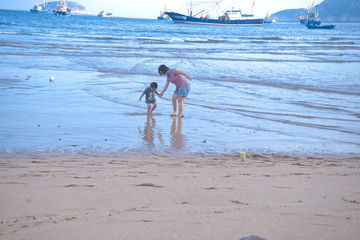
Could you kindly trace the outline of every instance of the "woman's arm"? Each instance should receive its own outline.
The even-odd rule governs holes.
[[[186,73],[182,71],[177,70],[176,69],[175,74],[180,74],[185,76],[190,80],[194,79],[189,75]]]
[[[163,90],[162,91],[159,95],[162,99],[163,94],[166,92],[166,91],[170,83],[170,81],[166,81],[166,83]]]

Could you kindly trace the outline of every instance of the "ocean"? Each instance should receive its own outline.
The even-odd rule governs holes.
[[[241,152],[252,152],[264,154],[360,155],[360,23],[335,23],[335,30],[310,30],[298,22],[270,24],[261,27],[209,26],[179,24],[148,19],[104,18],[89,16],[58,17],[53,14],[35,14],[25,11],[0,10],[0,151],[22,154],[33,152],[55,152],[90,153],[97,152],[114,154],[129,153],[141,153],[237,154]],[[172,96],[175,86],[171,84],[162,99],[157,97],[158,106],[154,116],[147,116],[146,104],[138,98],[151,82],[157,82],[161,91],[167,79],[159,75],[157,69],[162,63],[192,75],[191,91],[185,102],[184,118],[172,118]],[[53,82],[49,82],[50,76],[55,78]]]

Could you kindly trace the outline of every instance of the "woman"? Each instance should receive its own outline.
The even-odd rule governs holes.
[[[161,76],[167,76],[167,81],[162,91],[159,95],[161,98],[169,86],[170,82],[176,85],[176,88],[173,95],[172,100],[174,111],[171,115],[172,116],[176,116],[183,117],[184,103],[185,98],[187,97],[190,91],[190,85],[189,80],[188,82],[184,76],[185,76],[190,80],[192,80],[192,77],[186,73],[178,70],[174,68],[173,69],[169,69],[166,65],[163,65],[159,66],[158,71]],[[179,105],[179,110],[177,115],[177,109]]]

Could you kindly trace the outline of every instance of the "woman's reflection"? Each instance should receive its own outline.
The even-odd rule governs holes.
[[[183,129],[182,119],[181,117],[177,118],[178,117],[173,117],[173,120],[171,128],[171,134],[170,143],[172,147],[176,149],[181,150],[185,148],[186,140],[185,134],[184,136],[182,133],[182,127]]]

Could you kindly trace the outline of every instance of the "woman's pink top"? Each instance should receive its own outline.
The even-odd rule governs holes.
[[[167,76],[167,80],[176,85],[176,89],[179,92],[183,89],[185,85],[190,85],[189,81],[181,74],[175,74],[175,71],[178,69],[172,68],[174,69],[169,69],[169,72]]]

